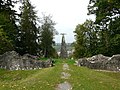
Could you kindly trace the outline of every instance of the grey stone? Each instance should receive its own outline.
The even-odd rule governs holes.
[[[108,70],[119,71],[120,71],[120,54],[118,55],[113,55],[110,59],[109,57],[107,64],[106,62],[106,67]]]
[[[38,69],[42,68],[51,67],[53,63],[52,64],[52,59],[50,59],[46,61],[35,60],[37,59],[37,57],[32,55],[26,54],[22,56],[21,56],[17,53],[14,51],[10,51],[8,52],[7,52],[2,55],[0,55],[0,68],[2,68],[10,70],[25,70]]]
[[[63,32],[62,36],[62,40],[60,52],[60,57],[63,58],[67,58],[68,57],[66,45],[65,40],[64,34],[65,35]]]
[[[120,55],[113,55],[112,57],[108,57],[104,56],[101,54],[97,55],[96,55],[92,57],[88,58],[82,58],[77,61],[77,65],[80,66],[85,66],[92,69],[98,69],[107,70],[116,71],[120,71]]]
[[[63,83],[59,84],[57,88],[55,89],[58,90],[72,90],[72,86],[67,82],[66,81]]]
[[[64,70],[69,70],[69,68],[68,64],[65,63],[63,66],[63,70],[66,71]]]
[[[66,79],[68,79],[71,75],[68,73],[64,72],[60,73],[62,74],[61,78]]]
[[[82,58],[78,60],[77,65],[80,66],[87,66],[90,62],[86,59],[88,58]]]

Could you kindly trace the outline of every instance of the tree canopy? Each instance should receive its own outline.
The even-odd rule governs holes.
[[[53,40],[54,36],[56,33],[56,31],[54,27],[55,24],[53,20],[52,22],[51,16],[44,16],[42,19],[41,25],[39,22],[41,20],[38,18],[37,13],[35,10],[35,7],[31,4],[30,0],[1,0],[0,3],[0,54],[2,54],[6,52],[7,51],[15,50],[16,51],[20,54],[22,55],[28,53],[34,55],[39,55],[47,57],[54,57],[57,55],[55,49],[54,50],[53,45],[55,43]],[[21,3],[20,10],[20,14],[19,14],[14,10],[14,6],[18,4],[16,3],[19,2]],[[42,55],[41,53],[42,51]]]
[[[52,19],[52,18],[49,14],[48,16],[44,15],[43,14],[43,19],[41,21],[42,25],[40,29],[40,43],[41,53],[44,57],[48,57],[55,56],[56,55],[55,48],[54,50],[53,45],[56,43],[52,40],[54,39],[54,35],[56,34],[55,26],[54,28],[55,23]]]
[[[15,50],[16,33],[17,27],[17,26],[15,22],[16,22],[16,15],[17,15],[15,10],[12,8],[14,8],[15,0],[14,2],[11,0],[1,0],[0,3],[0,28],[1,36],[1,40],[2,40],[4,41],[0,43],[0,45],[2,49],[1,54],[6,52],[7,51],[11,50]],[[8,46],[8,44],[9,42],[10,46]],[[5,44],[5,42],[7,43],[6,46]],[[5,47],[4,45],[3,47],[4,44],[5,45]]]
[[[106,50],[106,55],[111,55],[120,53],[120,51],[116,49],[120,49],[119,40],[118,38],[120,38],[119,35],[120,37],[120,29],[119,31],[120,24],[119,26],[120,20],[120,0],[90,0],[88,7],[89,13],[90,14],[94,14],[96,15],[96,19],[95,23],[98,24],[99,28],[101,32],[101,40],[103,41],[102,44],[103,42],[103,47],[105,46],[104,50],[105,48]]]
[[[17,42],[17,51],[22,55],[26,53],[32,54],[33,55],[37,55],[37,48],[38,50],[37,45],[37,41],[38,37],[37,36],[38,32],[37,23],[37,19],[38,19],[36,15],[36,11],[33,9],[36,7],[32,6],[32,5],[29,0],[24,0],[22,3],[22,7],[20,8],[21,12],[20,23]]]
[[[119,54],[120,52],[120,0],[91,0],[89,1],[88,10],[88,15],[94,14],[96,17],[96,18],[95,22],[89,23],[92,22],[87,20],[84,24],[78,25],[77,26],[75,30],[76,36],[75,53],[75,57],[85,57],[90,56],[96,54],[101,54],[109,56],[112,56],[114,54]]]
[[[97,47],[98,41],[97,43],[98,37],[98,35],[96,26],[95,26],[93,21],[91,20],[85,20],[87,21],[82,24],[78,24],[76,27],[75,32],[74,30],[75,35],[76,43],[75,41],[74,48],[75,46],[74,56],[78,58],[83,57],[88,57],[92,55],[95,55],[97,52]]]

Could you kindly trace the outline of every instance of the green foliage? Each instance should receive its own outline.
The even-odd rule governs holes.
[[[2,28],[0,26],[0,54],[2,54],[8,51],[13,50],[13,46],[11,40],[10,41],[8,37]]]
[[[5,52],[10,50],[14,50],[15,46],[16,37],[16,33],[17,27],[15,23],[16,19],[16,14],[14,8],[13,10],[14,4],[13,6],[14,2],[11,1],[13,0],[1,0],[0,3],[0,27],[1,31],[0,29],[1,35],[1,41],[3,42],[0,42],[1,44],[1,49],[0,47],[1,51],[0,54],[5,53]]]
[[[42,25],[40,29],[40,39],[39,37],[40,42],[38,43],[40,43],[41,53],[43,56],[44,57],[56,57],[57,56],[57,52],[56,51],[53,47],[53,45],[55,42],[53,40],[54,36],[56,33],[56,31],[54,27],[55,23],[54,20],[53,22],[51,18],[53,17],[49,16],[44,16],[46,15],[43,16]]]
[[[111,34],[110,39],[111,37],[110,42],[110,50],[112,51],[111,54],[112,56],[112,54],[116,54],[120,53],[120,17],[118,18],[116,18],[116,20],[111,22],[109,26],[110,31],[111,29],[111,33],[110,36]]]
[[[106,25],[107,23],[106,22],[108,22],[112,19],[116,17],[119,13],[120,15],[120,8],[119,10],[120,6],[120,1],[118,0],[90,0],[88,7],[89,13],[87,14],[95,14],[96,16],[96,23],[100,24],[101,22],[101,24],[105,22],[105,23]]]
[[[75,34],[76,40],[76,41],[74,45],[75,48],[74,55],[76,58],[86,57],[90,57],[89,56],[97,54],[98,50],[97,51],[98,45],[98,36],[97,29],[96,25],[94,25],[93,21],[89,20],[85,20],[87,21],[83,24],[81,26],[80,24],[76,26],[76,27],[75,31],[74,31],[76,35]]]
[[[84,37],[82,29],[83,31],[84,29],[83,30],[84,26],[82,25],[77,25],[75,32],[76,34],[76,40],[75,47],[74,56],[80,58],[80,57],[84,57],[85,55],[84,56],[85,51],[84,42]]]
[[[100,40],[99,45],[99,52],[105,55],[111,56],[111,55],[120,53],[119,48],[120,50],[120,46],[119,39],[118,39],[120,35],[120,0],[90,0],[88,7],[89,13],[87,14],[94,14],[96,15],[96,19],[95,23],[98,25],[99,29],[99,36]]]
[[[37,36],[38,32],[37,23],[36,24],[38,17],[37,19],[36,12],[34,10],[35,7],[32,6],[29,0],[24,0],[22,4],[24,5],[19,9],[21,9],[21,13],[22,13],[20,21],[20,29],[18,33],[17,48],[17,52],[18,52],[23,55],[23,54],[28,53],[34,55],[38,54],[37,53],[38,47],[37,41],[38,37]]]
[[[1,0],[0,3],[0,25],[2,28],[0,31],[1,35],[0,33],[1,40],[0,45],[0,54],[7,52],[5,51],[14,50],[18,52],[18,53],[22,55],[28,53],[34,55],[40,55],[41,52],[39,51],[42,51],[42,55],[45,55],[45,57],[57,57],[57,53],[55,49],[52,46],[54,42],[53,39],[53,37],[56,33],[54,26],[55,24],[51,19],[51,17],[47,16],[43,18],[42,25],[43,26],[39,26],[38,23],[39,19],[36,14],[37,14],[35,10],[34,11],[35,7],[31,4],[30,0],[22,0],[20,1],[22,5],[20,8],[21,14],[17,14],[15,10],[14,11],[14,7],[18,1],[16,0]],[[6,42],[6,46],[5,44]]]

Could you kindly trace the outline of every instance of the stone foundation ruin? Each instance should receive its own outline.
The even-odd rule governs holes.
[[[46,61],[44,61],[36,60],[36,57],[28,54],[26,54],[22,56],[21,56],[17,53],[14,51],[10,51],[8,52],[7,52],[2,55],[0,55],[0,68],[11,70],[24,70],[39,69],[49,67],[53,66],[52,65],[52,60],[50,59]]]
[[[101,54],[97,55],[96,55],[92,57],[88,58],[82,58],[77,61],[77,65],[80,66],[85,66],[92,69],[108,70],[113,71],[120,71],[120,54],[116,55],[111,56],[113,57],[108,57],[104,56]]]

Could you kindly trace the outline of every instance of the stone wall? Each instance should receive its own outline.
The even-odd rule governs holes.
[[[2,55],[0,55],[0,68],[11,70],[25,70],[38,69],[42,68],[51,67],[52,65],[52,60],[50,59],[46,61],[44,61],[36,60],[36,56],[31,56],[33,55],[26,54],[22,56],[21,56],[17,53],[14,51],[11,51],[7,52]]]
[[[104,56],[101,54],[97,55],[96,55],[92,57],[88,58],[82,58],[77,61],[77,65],[80,66],[85,66],[92,69],[98,69],[107,70],[116,71],[120,71],[120,55],[113,55],[112,57],[108,57]]]

